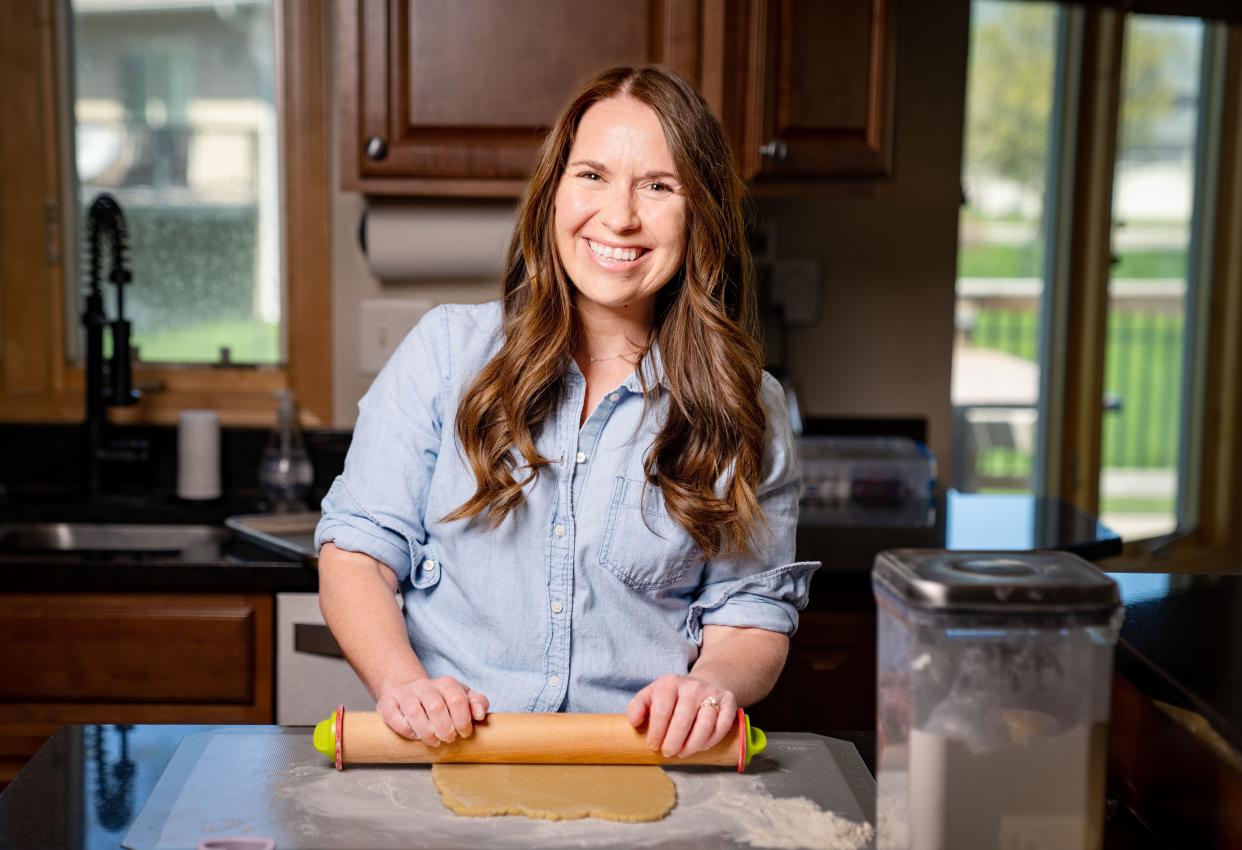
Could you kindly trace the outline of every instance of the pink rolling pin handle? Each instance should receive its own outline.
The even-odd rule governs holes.
[[[744,773],[746,764],[746,741],[745,718],[744,710],[738,707],[737,714],[738,740],[739,750],[738,766],[737,769],[738,773]]]
[[[345,713],[344,704],[339,704],[336,710],[335,729],[335,766],[338,771],[343,770],[344,724],[344,715]]]

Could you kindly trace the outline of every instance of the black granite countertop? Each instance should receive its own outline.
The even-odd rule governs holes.
[[[1150,697],[1201,714],[1235,751],[1242,754],[1242,573],[1202,575],[1151,573],[1110,573],[1120,586],[1126,609],[1116,659],[1118,671]]]
[[[813,583],[811,609],[829,608],[843,597],[858,597],[864,605],[871,599],[870,568],[880,550],[903,547],[988,551],[1058,549],[1074,552],[1092,560],[1120,553],[1121,540],[1113,531],[1061,501],[1027,497],[948,493],[913,515],[908,511],[897,514],[880,509],[833,516],[804,512],[797,534],[798,557],[824,562]],[[301,562],[279,556],[230,534],[213,552],[195,551],[192,556],[176,553],[77,552],[25,554],[0,549],[0,564],[8,591],[193,591],[244,592],[313,591],[318,587],[313,558]],[[256,512],[264,507],[257,493],[245,492],[209,502],[184,502],[166,491],[118,493],[87,498],[62,492],[10,491],[0,498],[0,524],[17,522],[168,523],[219,525],[229,516]]]
[[[1122,540],[1117,533],[1064,501],[1020,495],[968,494],[950,491],[928,504],[917,516],[906,511],[898,515],[881,510],[834,517],[817,516],[813,511],[802,511],[796,538],[797,557],[801,560],[819,560],[824,564],[813,579],[809,607],[813,610],[859,610],[873,607],[870,571],[877,553],[896,548],[945,549],[961,551],[1009,551],[1052,550],[1069,551],[1093,562],[1122,553]]]
[[[0,570],[6,592],[254,592],[313,591],[318,588],[314,559],[294,559],[254,544],[223,528],[227,516],[254,513],[263,506],[255,494],[242,494],[206,502],[186,502],[158,489],[155,493],[132,492],[89,497],[60,492],[7,493],[0,501],[0,537],[18,525],[53,523],[111,524],[120,523],[205,526],[219,530],[218,538],[183,550],[141,551],[80,550],[25,552],[0,544]]]

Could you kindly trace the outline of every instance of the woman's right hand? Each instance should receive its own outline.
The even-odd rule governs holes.
[[[440,743],[470,737],[473,731],[473,721],[482,721],[487,715],[489,704],[486,697],[447,675],[435,679],[423,678],[404,682],[385,688],[377,700],[377,710],[389,727],[404,737],[418,740],[430,747],[437,747]]]

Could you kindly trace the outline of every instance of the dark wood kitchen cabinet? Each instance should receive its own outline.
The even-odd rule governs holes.
[[[803,611],[781,676],[772,692],[752,709],[753,721],[762,729],[776,731],[868,730],[874,728],[876,689],[876,617],[873,607],[869,610],[849,611]]]
[[[740,141],[734,143],[744,177],[758,185],[771,185],[884,178],[891,174],[895,68],[896,0],[750,0],[745,35],[749,73],[744,87]]]
[[[88,723],[273,723],[273,598],[269,595],[235,594],[41,594],[0,594],[0,641],[7,662],[0,683],[0,786],[9,781],[46,738],[61,725]]]
[[[618,64],[662,63],[694,82],[721,121],[745,176],[759,185],[800,186],[887,177],[891,168],[896,0],[455,0],[349,0],[338,7],[338,63],[342,188],[374,195],[515,197],[521,193],[547,129],[580,83],[601,69]]]
[[[517,196],[522,189],[547,130],[575,90],[589,77],[607,66],[660,62],[699,83],[698,0],[437,0],[350,0],[338,8],[342,176],[344,188],[376,194]]]

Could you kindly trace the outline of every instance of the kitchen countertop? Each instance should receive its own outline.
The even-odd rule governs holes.
[[[1091,516],[1058,499],[1047,499],[1021,495],[965,494],[951,491],[935,500],[916,525],[907,514],[898,521],[886,521],[887,514],[879,510],[851,525],[832,519],[818,521],[812,512],[803,511],[797,533],[797,558],[823,561],[812,582],[810,610],[855,610],[873,608],[870,571],[876,555],[882,550],[899,548],[946,549],[965,551],[1024,551],[1042,549],[1069,551],[1093,562],[1122,553],[1121,536]]]
[[[908,512],[899,517],[881,510],[859,513],[844,519],[819,518],[807,510],[797,532],[798,557],[824,561],[812,585],[811,609],[833,607],[829,598],[845,594],[871,598],[870,568],[878,551],[900,547],[987,550],[1063,549],[1093,560],[1121,552],[1121,540],[1113,531],[1061,501],[1025,497],[949,493],[933,502],[912,521]],[[287,559],[234,537],[209,557],[135,556],[122,553],[67,553],[28,555],[0,551],[0,569],[5,571],[5,589],[15,592],[96,591],[148,592],[157,591],[273,592],[317,590],[313,558],[303,562]],[[17,521],[190,523],[219,525],[226,516],[255,512],[254,496],[233,497],[206,503],[185,503],[168,494],[153,497],[116,495],[88,500],[59,497],[25,498],[12,491],[0,500],[0,523]]]
[[[1203,575],[1151,573],[1110,573],[1120,586],[1126,610],[1117,655],[1117,670],[1152,698],[1192,711],[1204,717],[1236,753],[1242,754],[1242,573]]]
[[[235,727],[174,725],[90,725],[61,727],[0,796],[0,846],[14,850],[56,848],[68,850],[119,846],[143,807],[182,739],[191,734]],[[1156,842],[1122,806],[1108,806],[1104,850],[1156,850],[1165,846]],[[874,747],[873,732],[822,732],[826,735],[854,743],[870,769]],[[259,730],[278,727],[241,727]]]

